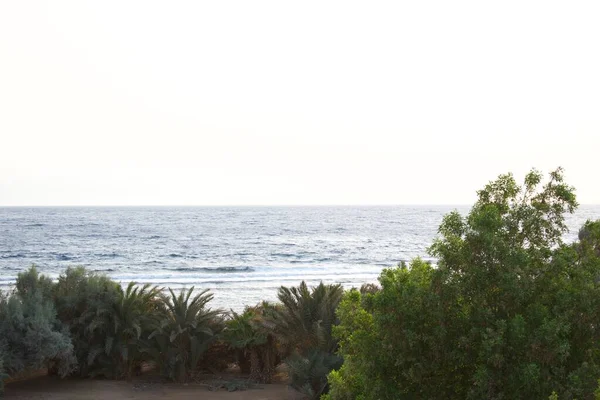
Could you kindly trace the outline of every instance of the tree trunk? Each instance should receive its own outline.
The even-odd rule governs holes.
[[[251,363],[249,357],[244,352],[240,352],[239,356],[238,357],[238,364],[240,368],[240,372],[244,374],[249,374],[251,370]]]
[[[266,384],[272,383],[273,376],[274,374],[273,357],[270,349],[265,349],[263,356],[262,382]]]
[[[260,358],[257,350],[255,349],[251,349],[250,352],[250,380],[257,381],[255,382],[260,382],[261,376],[261,367]]]

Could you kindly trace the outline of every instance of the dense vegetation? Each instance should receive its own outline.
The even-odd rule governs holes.
[[[478,192],[478,200],[466,218],[454,212],[446,216],[439,229],[439,237],[430,248],[430,253],[439,260],[435,267],[418,259],[394,269],[385,270],[380,277],[381,288],[373,293],[362,294],[355,290],[346,294],[337,312],[341,322],[335,329],[344,363],[342,368],[330,374],[331,391],[327,399],[548,399],[592,399],[600,369],[600,222],[586,222],[579,234],[579,241],[567,245],[561,241],[566,228],[563,217],[577,206],[573,189],[564,183],[561,170],[551,173],[548,183],[543,184],[541,175],[535,171],[528,174],[523,185],[519,186],[511,175],[504,175]]]
[[[209,309],[211,294],[206,291],[183,290],[179,292],[131,283],[126,288],[104,276],[78,268],[67,269],[55,283],[37,272],[35,267],[19,275],[13,292],[0,295],[0,384],[7,376],[45,367],[57,375],[100,376],[115,379],[131,379],[145,362],[153,362],[164,377],[177,382],[190,381],[202,368],[215,368],[233,359],[256,382],[271,383],[276,366],[284,361],[289,367],[291,386],[312,399],[342,400],[365,399],[600,399],[597,382],[600,372],[600,221],[584,223],[577,242],[566,244],[561,239],[567,228],[563,219],[577,207],[574,190],[563,181],[562,170],[556,170],[545,183],[541,174],[533,170],[519,186],[511,175],[503,175],[478,192],[478,200],[466,217],[454,212],[446,216],[429,251],[438,261],[436,266],[419,259],[382,272],[378,284],[344,292],[339,285],[280,287],[276,303],[263,302],[240,313]]]
[[[250,379],[262,383],[271,383],[277,365],[283,360],[289,360],[293,386],[317,399],[326,384],[326,376],[337,363],[330,364],[329,358],[340,359],[332,353],[336,348],[331,332],[342,290],[338,285],[320,285],[310,290],[303,282],[298,288],[280,288],[280,304],[263,303],[247,309],[241,314],[208,308],[212,296],[207,290],[195,292],[193,287],[179,292],[131,283],[125,288],[105,276],[94,274],[82,268],[69,268],[54,282],[38,272],[35,266],[19,275],[13,292],[0,296],[0,383],[7,377],[45,368],[64,377],[72,373],[80,377],[97,376],[114,379],[130,379],[139,371],[143,363],[152,362],[166,379],[178,382],[187,382],[204,369],[214,370],[219,364],[223,367],[228,365],[210,359],[211,354],[225,360],[229,356],[222,351],[236,354],[241,368],[250,374]]]

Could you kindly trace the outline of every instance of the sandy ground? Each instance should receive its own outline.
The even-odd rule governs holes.
[[[46,399],[87,400],[106,399],[110,400],[133,399],[192,399],[215,400],[236,400],[240,399],[255,400],[284,400],[297,399],[297,395],[292,392],[285,383],[277,383],[266,385],[259,385],[243,391],[227,392],[224,388],[214,392],[209,389],[210,381],[199,383],[192,383],[185,385],[156,382],[145,377],[141,377],[130,382],[86,379],[88,380],[70,379],[64,380],[54,377],[44,376],[23,381],[7,384],[5,390],[5,399],[34,399],[39,400]]]

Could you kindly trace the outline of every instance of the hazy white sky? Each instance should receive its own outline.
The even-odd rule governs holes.
[[[314,1],[48,1],[1,0],[0,8],[0,205],[273,204],[361,204],[472,203],[476,190],[500,173],[511,171],[520,176],[533,166],[546,171],[562,164],[582,203],[600,203],[600,161],[600,2],[596,1]]]

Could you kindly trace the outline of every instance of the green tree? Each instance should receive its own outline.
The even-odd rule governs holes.
[[[162,374],[170,379],[179,382],[184,382],[190,379],[197,370],[198,365],[210,344],[216,340],[223,329],[223,322],[220,310],[212,310],[206,306],[214,296],[205,289],[192,297],[194,286],[187,290],[183,290],[178,294],[169,289],[170,295],[163,296],[164,312],[162,316],[156,320],[153,331],[149,336],[144,350],[157,364]]]
[[[343,295],[342,285],[326,285],[321,282],[317,287],[309,288],[304,281],[297,287],[287,287],[283,286],[279,289],[278,298],[281,303],[281,307],[275,309],[271,319],[275,327],[275,332],[282,343],[288,347],[288,352],[295,352],[303,353],[315,348],[318,348],[326,352],[334,352],[337,346],[337,341],[331,336],[332,328],[336,322],[335,311]]]
[[[337,347],[337,341],[332,335],[332,328],[337,322],[335,311],[343,295],[343,288],[339,285],[326,285],[321,282],[318,286],[310,288],[303,282],[297,287],[280,287],[278,295],[281,305],[275,309],[268,320],[287,357],[286,362],[290,368],[291,386],[311,398],[317,398],[327,390],[327,375],[332,369],[337,368],[341,365],[341,358],[335,354]]]
[[[223,336],[226,342],[234,349],[239,351],[238,359],[242,372],[247,372],[245,366],[245,361],[248,360],[249,364],[250,379],[257,382],[264,383],[271,383],[276,366],[278,349],[275,337],[272,332],[267,326],[268,324],[265,320],[265,316],[269,316],[274,308],[271,304],[266,302],[254,307],[247,307],[241,315],[231,310],[231,317],[227,320]]]
[[[361,290],[352,289],[346,293],[337,310],[341,323],[334,327],[334,336],[340,338],[339,353],[344,355],[344,362],[340,369],[331,371],[328,378],[330,385],[330,393],[324,398],[342,400],[365,400],[364,393],[371,389],[366,379],[371,375],[371,369],[380,367],[377,363],[377,354],[381,352],[380,345],[377,341],[373,324],[373,316],[369,301],[374,295]]]
[[[159,288],[150,285],[136,286],[135,282],[130,282],[125,291],[119,286],[113,303],[104,308],[93,311],[94,315],[88,318],[90,322],[87,329],[92,337],[101,338],[89,351],[87,359],[88,366],[99,361],[100,366],[92,374],[115,378],[123,378],[131,379],[135,369],[139,367],[143,359],[141,339],[149,335],[149,330],[160,317],[160,311],[161,305],[158,300]]]
[[[18,294],[23,298],[28,297],[26,296],[39,294],[43,300],[52,299],[52,294],[55,285],[51,278],[39,273],[36,266],[32,265],[27,271],[18,274],[15,287]]]
[[[380,277],[381,289],[365,302],[357,291],[347,295],[339,311],[341,324],[337,332],[345,362],[342,369],[330,375],[331,398],[396,399],[428,398],[433,399],[513,399],[548,398],[554,391],[560,399],[591,399],[600,373],[600,332],[597,328],[600,306],[599,222],[588,222],[582,230],[579,242],[567,245],[561,239],[566,230],[565,215],[574,211],[577,205],[573,189],[563,181],[562,169],[557,169],[545,183],[541,174],[534,170],[527,175],[523,184],[518,186],[512,175],[503,175],[478,192],[478,200],[466,217],[452,211],[444,219],[429,253],[439,260],[436,267],[416,259],[410,265],[384,271]]]

